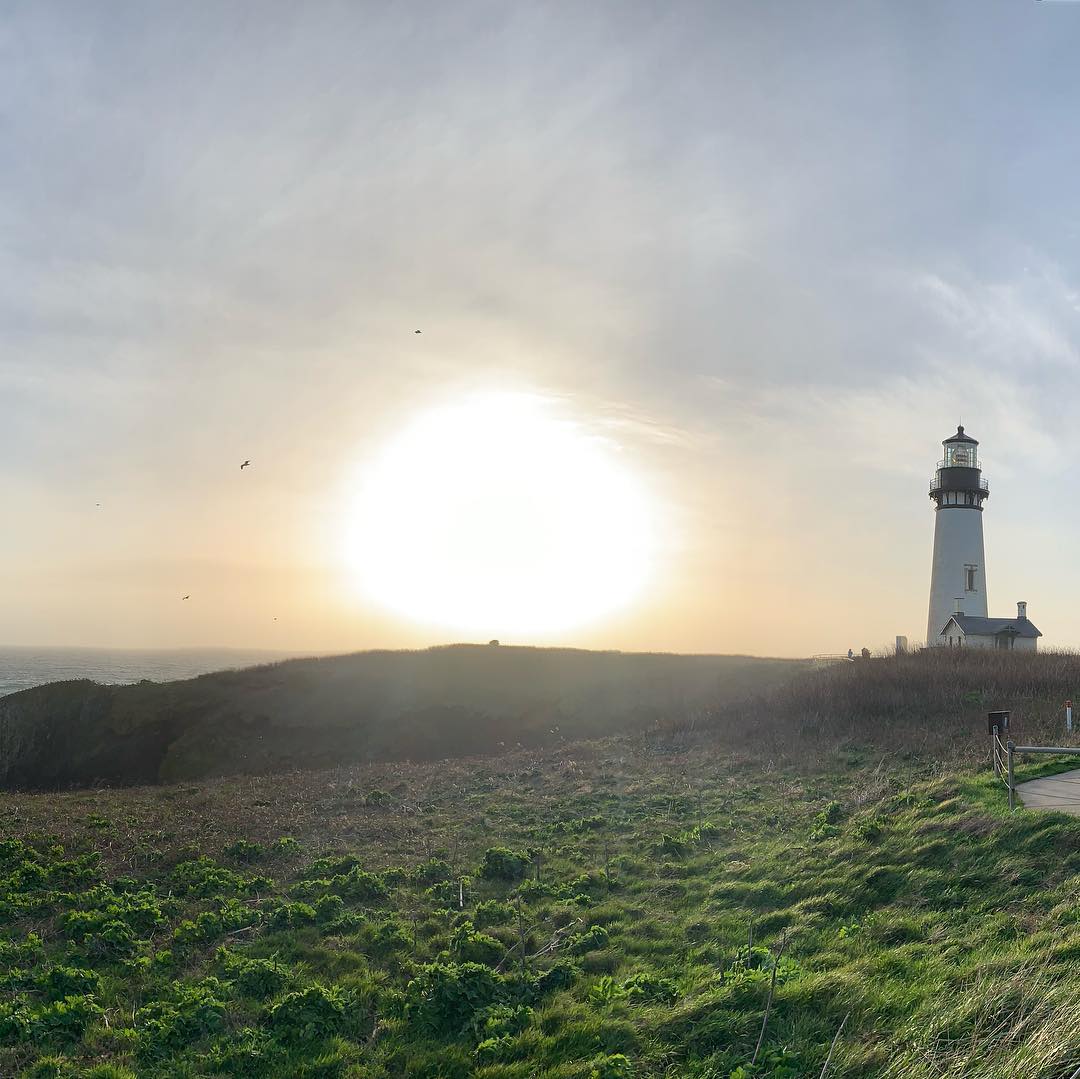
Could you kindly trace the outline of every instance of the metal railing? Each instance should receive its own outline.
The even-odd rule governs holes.
[[[970,463],[965,464],[961,464],[955,461],[951,463],[944,458],[938,461],[935,466],[938,470],[945,468],[982,468],[976,457],[973,457]]]
[[[937,490],[944,489],[937,471],[932,476],[929,485],[930,492]],[[977,485],[979,491],[989,493],[989,486],[987,478],[980,478]],[[969,489],[967,488],[958,488],[961,489]]]
[[[1016,745],[1011,739],[1002,744],[998,729],[995,725],[992,734],[992,750],[995,775],[1006,784],[1009,794],[1009,810],[1014,811],[1016,802],[1016,790],[1014,760],[1016,753],[1059,755],[1080,755],[1080,747],[1061,747]]]
[[[847,662],[852,661],[853,657],[846,654],[816,654],[809,657],[811,662],[816,665],[828,665],[836,663]]]

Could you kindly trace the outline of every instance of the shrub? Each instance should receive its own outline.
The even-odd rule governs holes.
[[[85,937],[84,944],[86,955],[91,961],[113,961],[131,956],[135,952],[137,943],[135,933],[124,921],[112,920],[103,924],[98,932]]]
[[[410,949],[413,942],[404,925],[399,919],[393,917],[370,926],[365,938],[365,943],[368,951],[375,956],[387,956]]]
[[[213,1045],[204,1059],[212,1072],[246,1079],[261,1079],[272,1072],[274,1060],[280,1056],[280,1048],[268,1033],[256,1028],[244,1027],[236,1035],[221,1040]]]
[[[458,906],[460,896],[463,888],[468,888],[471,883],[471,878],[466,876],[461,878],[457,878],[440,882],[429,887],[423,893],[425,897],[431,900],[439,906],[449,908]]]
[[[498,1063],[510,1062],[514,1056],[515,1040],[507,1034],[496,1036],[488,1037],[480,1041],[476,1047],[475,1054],[478,1065],[483,1066]]]
[[[316,921],[322,924],[333,922],[344,914],[344,901],[338,895],[324,895],[318,899],[314,905],[314,910]]]
[[[135,1027],[138,1032],[140,1053],[148,1057],[162,1056],[191,1042],[222,1029],[226,1005],[215,995],[221,984],[208,980],[202,985],[189,985],[174,983],[172,1001],[154,1000],[135,1013]]]
[[[428,886],[450,880],[453,876],[452,869],[446,861],[432,858],[417,867],[412,874],[413,879],[420,884]]]
[[[677,986],[670,979],[663,979],[649,973],[638,973],[620,982],[608,975],[600,977],[590,988],[588,995],[589,1002],[595,1005],[604,1005],[619,1001],[644,1003],[653,1002],[674,1003],[678,996]]]
[[[43,944],[40,936],[35,933],[30,933],[22,941],[8,941],[0,940],[0,966],[9,967],[20,965],[33,965],[38,961],[43,949]]]
[[[479,869],[479,876],[486,880],[506,881],[511,882],[523,880],[531,863],[530,859],[526,854],[503,847],[492,847],[485,852],[484,859]]]
[[[264,877],[248,877],[234,872],[223,866],[218,865],[208,858],[201,858],[180,863],[174,869],[172,875],[173,884],[179,892],[201,898],[223,898],[247,894],[259,890],[269,890],[273,883]]]
[[[13,1043],[27,1041],[31,1038],[33,1030],[33,1017],[29,1009],[23,1004],[3,1000],[0,1004],[0,1043]]]
[[[304,989],[290,993],[272,1006],[268,1014],[269,1023],[281,1037],[291,1041],[304,1042],[323,1039],[337,1033],[345,1017],[348,1000],[342,989],[315,984]]]
[[[313,924],[316,919],[316,909],[309,904],[300,902],[282,904],[271,914],[267,922],[267,929],[272,932],[295,929],[307,925]]]
[[[291,980],[290,971],[285,965],[273,959],[250,958],[231,952],[225,948],[220,948],[215,957],[225,977],[232,981],[237,991],[243,995],[260,999],[264,999],[274,996],[284,990]]]
[[[504,957],[506,949],[499,941],[488,935],[476,932],[472,922],[466,920],[456,929],[451,938],[449,950],[452,958],[459,963],[464,962],[480,963],[493,966]]]
[[[258,923],[261,917],[260,912],[235,900],[229,900],[217,910],[201,912],[194,920],[185,919],[174,929],[173,938],[177,945],[203,945],[211,943],[231,932],[248,928]]]
[[[879,838],[884,833],[884,820],[881,816],[876,815],[868,817],[863,817],[855,823],[853,830],[858,838],[869,841]]]
[[[225,848],[223,853],[234,860],[246,864],[252,864],[264,860],[270,852],[262,843],[241,839]]]
[[[89,1025],[104,1014],[103,1009],[96,1004],[92,996],[86,994],[66,997],[47,1004],[34,1018],[34,1036],[44,1035],[74,1041],[80,1039]]]
[[[480,903],[476,906],[473,920],[476,927],[481,929],[506,924],[512,921],[515,915],[514,908],[508,903],[497,900],[488,900]]]
[[[332,892],[350,900],[361,902],[373,902],[386,899],[388,892],[384,882],[376,875],[365,871],[357,866],[344,875],[332,879]]]
[[[314,879],[306,879],[296,882],[289,887],[288,894],[295,899],[307,899],[321,896],[327,893],[332,886],[333,882],[330,878],[318,878]]]
[[[334,856],[317,859],[303,875],[303,879],[308,880],[318,878],[330,877],[347,873],[352,869],[361,865],[359,858],[353,855],[345,855],[343,856]]]
[[[599,1056],[590,1062],[588,1075],[590,1079],[629,1079],[633,1074],[633,1068],[629,1059],[622,1053]]]
[[[593,924],[583,932],[572,937],[568,949],[571,954],[582,955],[590,951],[600,949],[606,946],[609,940],[608,931],[602,926]]]
[[[95,972],[78,968],[60,966],[53,968],[37,979],[37,985],[49,1001],[58,1001],[66,997],[92,995],[100,990],[100,976]]]
[[[367,924],[367,920],[362,914],[346,911],[337,918],[322,925],[322,933],[326,935],[349,935],[357,932]]]
[[[463,1032],[479,1011],[498,1003],[506,1003],[507,990],[503,979],[486,966],[474,963],[456,964],[435,963],[424,965],[406,987],[404,1012],[407,1020],[422,1036],[435,1038],[458,1035]]]
[[[599,978],[590,988],[587,997],[589,1003],[596,1005],[603,1005],[610,1004],[625,997],[625,993],[620,985],[609,974]]]
[[[488,1038],[519,1034],[528,1025],[534,1014],[533,1009],[526,1005],[511,1006],[506,1004],[496,1004],[478,1011],[470,1022],[469,1031],[475,1038]]]
[[[567,989],[571,986],[580,974],[579,969],[568,961],[562,960],[553,965],[550,969],[538,976],[535,983],[537,993],[542,996],[554,992]]]

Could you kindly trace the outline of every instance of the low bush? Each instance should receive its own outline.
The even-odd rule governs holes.
[[[478,875],[484,880],[514,882],[524,879],[532,861],[526,854],[503,847],[493,847],[486,850]]]
[[[317,1041],[330,1037],[340,1029],[345,1019],[350,1000],[343,989],[316,984],[287,994],[269,1009],[268,1018],[271,1028],[284,1039],[296,1043]]]

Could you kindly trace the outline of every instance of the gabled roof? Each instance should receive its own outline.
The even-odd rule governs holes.
[[[1020,637],[1029,638],[1042,637],[1041,633],[1029,619],[992,618],[957,614],[951,617],[939,635],[944,636],[950,623],[956,623],[965,635],[986,636],[993,636],[1003,632],[1011,632]]]

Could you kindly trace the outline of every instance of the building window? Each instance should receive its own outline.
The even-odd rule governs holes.
[[[973,592],[977,591],[976,584],[976,578],[978,566],[969,564],[965,566],[965,591],[969,592]]]

